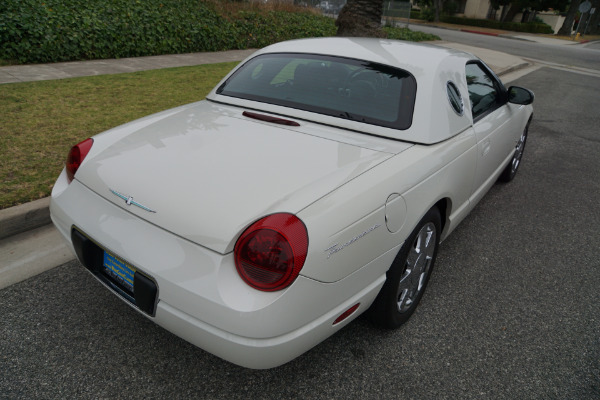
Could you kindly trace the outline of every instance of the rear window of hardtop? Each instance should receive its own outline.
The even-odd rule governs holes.
[[[389,128],[404,130],[411,126],[416,92],[416,80],[408,71],[386,65],[348,58],[307,54],[277,53],[260,55],[248,61],[226,80],[217,90],[217,94],[297,109]]]

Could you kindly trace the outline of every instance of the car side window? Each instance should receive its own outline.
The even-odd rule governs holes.
[[[466,65],[466,76],[473,117],[475,119],[480,116],[493,109],[498,105],[499,88],[494,77],[489,74],[482,66],[476,63],[471,63]]]

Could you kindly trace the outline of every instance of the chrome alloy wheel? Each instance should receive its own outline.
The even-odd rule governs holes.
[[[431,267],[436,247],[436,228],[433,222],[429,222],[422,227],[418,233],[410,249],[406,259],[405,268],[399,283],[397,293],[397,306],[400,313],[408,311],[423,289],[427,280],[427,277],[431,270]]]
[[[523,132],[517,144],[513,158],[511,164],[511,174],[515,174],[519,166],[524,150],[527,137],[527,131],[528,133],[527,127]]]

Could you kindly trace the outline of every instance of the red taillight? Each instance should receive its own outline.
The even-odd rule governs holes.
[[[242,279],[254,288],[265,291],[274,291],[283,289],[291,284],[297,277],[305,262],[308,246],[308,235],[304,223],[294,215],[286,213],[280,213],[267,216],[251,225],[241,236],[236,243],[234,252],[236,268]]]
[[[89,152],[91,148],[93,143],[93,139],[89,138],[73,146],[69,151],[66,164],[66,168],[67,176],[69,183],[74,179],[74,176],[79,167]]]

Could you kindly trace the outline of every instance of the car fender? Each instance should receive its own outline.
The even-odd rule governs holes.
[[[477,154],[476,142],[473,130],[469,128],[447,141],[434,145],[417,145],[393,157],[339,188],[300,212],[299,216],[306,224],[309,235],[309,249],[302,275],[324,282],[333,282],[342,279],[370,262],[379,255],[402,243],[425,213],[440,200],[447,199],[449,205],[445,218],[449,222],[446,235],[470,210],[469,201]],[[393,221],[402,227],[391,233],[386,224],[386,205],[390,196],[395,194],[401,195],[406,207],[391,207],[404,213],[403,222]]]

